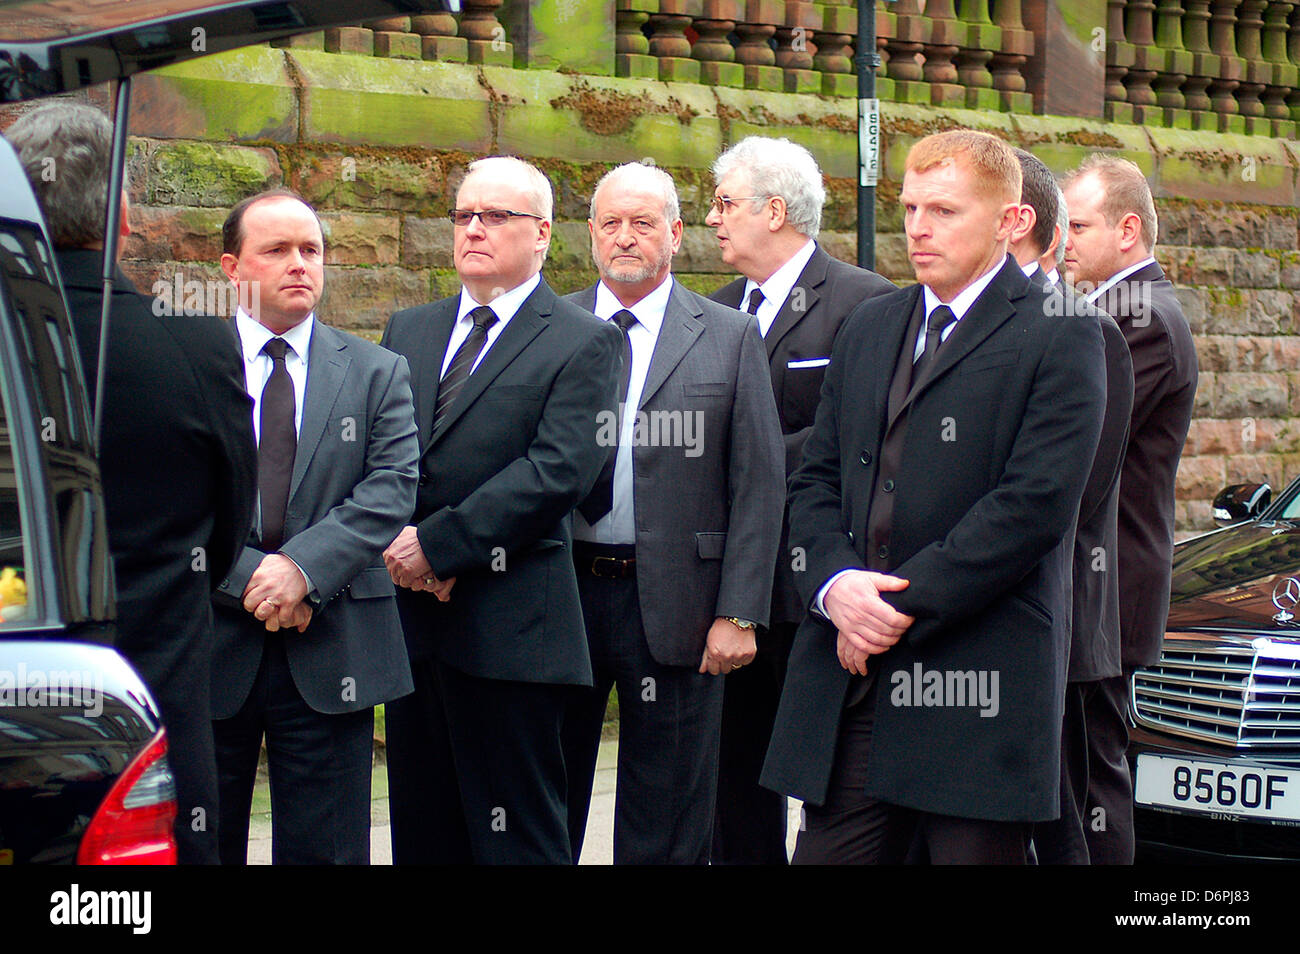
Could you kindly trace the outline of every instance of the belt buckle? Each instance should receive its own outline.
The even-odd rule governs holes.
[[[599,556],[593,559],[591,573],[598,578],[605,578],[616,579],[622,577],[624,568],[625,561],[610,557]],[[603,564],[609,564],[613,566],[610,572],[601,572],[601,568]]]

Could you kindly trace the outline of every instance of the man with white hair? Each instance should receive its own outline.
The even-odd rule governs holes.
[[[386,707],[394,863],[570,863],[561,722],[574,688],[591,686],[592,674],[571,554],[571,510],[590,492],[607,454],[596,440],[600,409],[613,408],[621,337],[615,328],[557,297],[540,275],[551,236],[553,199],[550,183],[538,169],[510,156],[472,162],[449,215],[454,226],[454,264],[464,287],[450,298],[396,313],[381,342],[409,359],[422,457],[414,518],[384,554],[395,583],[416,691]]]
[[[894,290],[894,284],[876,274],[833,258],[817,242],[826,194],[820,169],[809,151],[788,140],[753,136],[736,143],[713,163],[716,191],[706,223],[716,228],[722,260],[742,275],[710,297],[754,316],[764,343],[784,440],[787,477],[797,466],[812,425],[833,341],[843,321],[863,300]],[[758,786],[758,780],[781,693],[792,638],[806,611],[793,584],[803,561],[788,545],[788,516],[777,560],[769,627],[759,631],[756,663],[727,680],[713,857],[715,863],[785,864],[785,798]]]
[[[595,689],[580,691],[565,725],[565,758],[569,775],[570,829],[575,861],[582,842],[607,698],[616,684],[620,702],[618,788],[614,825],[614,863],[706,864],[710,855],[724,677],[751,661],[756,625],[766,625],[781,519],[785,479],[779,424],[766,374],[759,329],[738,312],[698,296],[675,281],[670,268],[684,229],[671,176],[650,165],[630,162],[607,173],[593,192],[589,229],[600,282],[568,298],[622,331],[625,364],[620,393],[621,417],[602,477],[574,516],[574,556],[594,670]]]

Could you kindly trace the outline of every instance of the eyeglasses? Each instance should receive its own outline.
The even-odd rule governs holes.
[[[485,227],[493,228],[504,226],[513,217],[529,217],[541,220],[545,218],[537,214],[503,209],[491,209],[475,211],[460,209],[453,209],[448,213],[448,217],[456,227],[467,227],[476,215]]]
[[[744,197],[715,196],[710,203],[712,208],[720,215],[724,214],[733,206],[737,203],[743,201],[749,201],[772,198],[770,195],[755,195],[757,196]]]

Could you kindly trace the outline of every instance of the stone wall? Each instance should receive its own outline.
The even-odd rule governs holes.
[[[123,263],[141,287],[169,300],[191,280],[199,294],[219,288],[219,227],[230,204],[252,191],[282,182],[300,190],[318,206],[330,232],[325,320],[376,339],[392,310],[451,294],[458,288],[451,265],[451,226],[444,217],[467,162],[486,153],[513,153],[531,158],[551,176],[557,195],[557,224],[546,276],[557,289],[569,292],[595,280],[584,217],[592,184],[611,164],[650,156],[677,178],[688,230],[675,268],[686,285],[707,293],[731,278],[703,221],[713,186],[708,165],[726,144],[750,133],[788,136],[811,148],[828,176],[829,196],[822,241],[834,255],[853,261],[856,158],[854,102],[819,96],[482,65],[341,55],[310,49],[261,47],[225,54],[136,79],[129,174],[134,228]],[[1295,143],[1263,137],[1107,124],[1093,120],[884,103],[883,172],[878,198],[878,270],[898,282],[910,282],[897,198],[904,156],[916,137],[954,125],[987,129],[1033,151],[1059,173],[1097,149],[1115,150],[1137,161],[1152,179],[1161,220],[1160,261],[1177,284],[1198,346],[1202,373],[1197,412],[1179,475],[1180,533],[1211,527],[1208,500],[1227,481],[1268,479],[1277,490],[1300,469],[1296,414],[1300,409],[1300,264],[1295,207],[1300,152]]]

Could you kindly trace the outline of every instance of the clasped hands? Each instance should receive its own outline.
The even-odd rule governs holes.
[[[242,602],[243,608],[265,624],[267,631],[274,632],[280,629],[296,628],[300,632],[304,632],[312,616],[312,608],[306,600],[308,593],[306,580],[302,572],[290,558],[278,553],[265,554],[243,591]]]
[[[449,601],[451,590],[457,579],[453,577],[440,581],[434,573],[422,550],[414,526],[406,526],[383,553],[385,564],[395,585],[410,589],[417,592],[431,592],[442,602]]]
[[[854,570],[844,574],[829,588],[822,600],[828,618],[837,628],[837,654],[843,668],[859,675],[866,675],[868,656],[885,652],[895,644],[916,619],[893,608],[880,597],[879,593],[902,591],[910,582],[898,577],[871,571]]]

